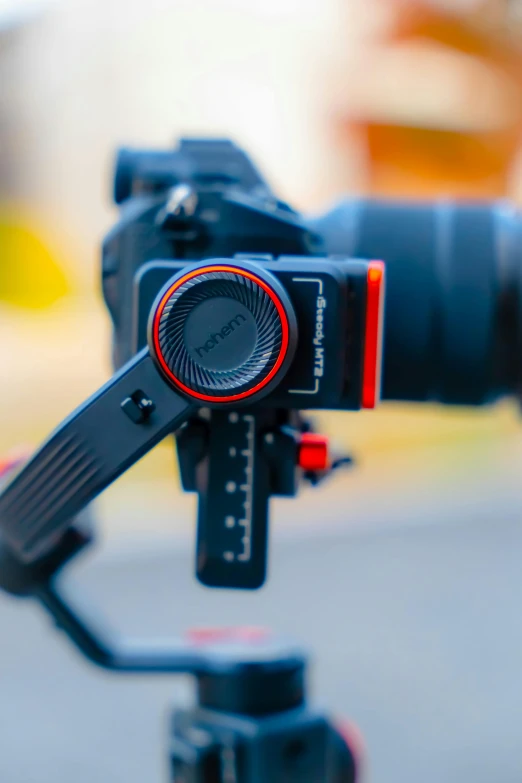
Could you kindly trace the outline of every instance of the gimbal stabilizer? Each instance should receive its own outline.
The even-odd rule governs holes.
[[[354,781],[355,753],[327,719],[308,710],[304,698],[305,656],[291,645],[264,635],[224,632],[167,645],[132,645],[103,636],[93,620],[75,611],[58,578],[61,569],[90,542],[91,532],[82,520],[87,504],[165,436],[175,433],[183,489],[199,493],[196,574],[206,586],[258,588],[265,578],[270,495],[294,496],[302,477],[315,483],[347,459],[330,457],[325,439],[313,432],[301,409],[356,410],[375,406],[380,391],[382,331],[385,325],[384,397],[395,399],[439,399],[445,402],[478,403],[519,389],[521,312],[518,220],[494,209],[370,206],[340,210],[313,222],[304,220],[272,194],[247,157],[230,142],[189,140],[172,152],[120,152],[115,179],[115,200],[122,205],[121,219],[103,244],[103,291],[114,325],[115,376],[66,420],[7,484],[0,495],[0,586],[9,593],[36,598],[89,659],[112,670],[194,673],[198,688],[198,708],[176,714],[173,724],[173,781],[212,783]],[[466,246],[466,237],[479,262],[471,274],[469,257],[462,254],[452,266],[452,252]],[[386,293],[387,319],[384,325],[385,268],[374,248],[383,250],[392,297]]]
[[[177,432],[183,487],[199,492],[197,575],[209,586],[258,588],[265,580],[268,525],[268,500],[271,494],[294,495],[303,471],[317,477],[331,468],[324,439],[307,431],[295,410],[298,406],[350,410],[375,406],[379,394],[384,293],[383,263],[283,255],[275,259],[252,253],[194,263],[158,261],[141,266],[136,283],[137,335],[146,334],[146,344],[103,387],[67,418],[4,488],[0,496],[0,528],[3,541],[2,586],[11,592],[35,596],[90,659],[111,668],[129,671],[191,672],[197,676],[199,705],[195,711],[174,715],[174,780],[287,780],[299,773],[299,780],[352,780],[355,773],[353,753],[325,718],[304,708],[304,655],[273,639],[221,639],[207,650],[187,643],[161,649],[129,649],[100,638],[95,628],[75,613],[57,588],[56,573],[88,540],[77,523],[82,511],[100,492],[167,435]],[[172,196],[161,209],[163,225],[177,207]],[[205,736],[200,748],[193,739]]]

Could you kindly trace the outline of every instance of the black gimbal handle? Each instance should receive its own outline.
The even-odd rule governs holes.
[[[77,514],[113,481],[155,445],[184,422],[194,408],[194,403],[176,393],[156,368],[148,349],[144,349],[92,397],[67,418],[18,473],[0,495],[0,526],[7,543],[21,560],[30,562],[49,552]]]

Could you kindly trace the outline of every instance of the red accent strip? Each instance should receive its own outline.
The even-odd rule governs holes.
[[[365,335],[365,344],[363,368],[362,401],[362,408],[373,409],[379,400],[380,392],[382,353],[382,340],[384,305],[384,289],[385,267],[384,263],[380,261],[371,261],[368,266],[367,279],[367,289]]]
[[[176,281],[167,291],[163,297],[155,313],[153,323],[153,341],[156,357],[167,377],[178,387],[190,396],[208,402],[229,402],[246,398],[254,394],[268,384],[277,372],[283,362],[287,352],[289,341],[289,329],[288,320],[282,304],[274,291],[260,278],[246,270],[239,267],[223,265],[208,265],[191,271]],[[229,396],[212,396],[199,393],[192,390],[181,382],[168,367],[161,353],[159,342],[159,324],[163,310],[170,296],[182,285],[187,281],[201,274],[214,271],[219,272],[223,271],[238,274],[251,280],[257,284],[266,292],[273,302],[280,316],[282,329],[282,345],[277,361],[268,375],[258,384],[245,392]]]

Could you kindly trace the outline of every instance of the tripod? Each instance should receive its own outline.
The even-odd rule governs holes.
[[[334,724],[329,717],[307,705],[306,692],[307,654],[295,644],[258,629],[209,629],[190,632],[186,638],[163,644],[126,642],[102,631],[99,620],[78,611],[60,578],[60,573],[74,557],[92,542],[92,527],[84,514],[65,534],[51,554],[30,565],[22,564],[0,538],[0,588],[12,595],[37,601],[88,660],[108,670],[141,673],[192,674],[194,679],[195,704],[187,709],[174,709],[170,721],[168,753],[171,783],[351,783],[356,783],[358,768],[356,744],[347,727]]]

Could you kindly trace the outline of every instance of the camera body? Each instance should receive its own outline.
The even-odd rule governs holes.
[[[121,206],[121,219],[102,244],[102,283],[104,296],[114,326],[113,359],[117,369],[146,345],[149,314],[156,297],[171,276],[205,259],[228,258],[234,262],[251,261],[267,270],[281,282],[291,300],[298,322],[299,339],[295,358],[284,380],[264,403],[277,408],[354,410],[373,406],[378,398],[381,354],[383,296],[378,313],[373,313],[374,329],[371,359],[367,350],[367,263],[340,256],[320,256],[321,238],[309,230],[297,213],[275,198],[247,156],[229,140],[181,140],[178,151],[158,152],[120,150],[116,163],[114,197]],[[366,361],[366,373],[373,373],[375,390],[364,393]]]
[[[120,367],[134,355],[136,348],[136,332],[138,328],[136,280],[147,262],[174,261],[186,264],[212,258],[232,258],[240,254],[248,254],[263,263],[263,255],[271,259],[283,256],[324,256],[319,235],[309,230],[300,215],[275,197],[245,153],[228,140],[182,139],[177,150],[161,152],[121,150],[117,156],[114,180],[114,199],[120,207],[119,221],[104,239],[102,251],[102,290],[114,327],[113,354],[115,368]]]

